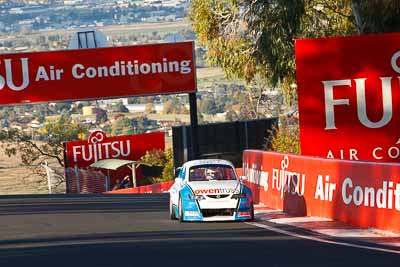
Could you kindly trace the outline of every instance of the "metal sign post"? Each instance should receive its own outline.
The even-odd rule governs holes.
[[[189,100],[190,112],[191,132],[191,138],[192,154],[190,160],[199,158],[199,154],[198,133],[198,125],[197,108],[197,104],[196,93],[189,93]]]
[[[136,167],[135,163],[132,163],[132,166],[130,167],[132,174],[132,183],[133,187],[136,187],[137,186],[136,177]]]

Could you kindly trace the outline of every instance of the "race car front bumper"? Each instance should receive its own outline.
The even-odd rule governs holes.
[[[252,218],[252,198],[244,198],[235,200],[236,203],[234,209],[231,204],[224,206],[221,201],[218,205],[203,205],[197,200],[187,198],[183,200],[183,220],[186,221],[239,221],[248,220]]]

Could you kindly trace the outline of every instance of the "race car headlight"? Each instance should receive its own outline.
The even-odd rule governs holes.
[[[246,198],[246,193],[240,193],[238,194],[234,194],[232,195],[232,199],[237,199]]]
[[[194,200],[203,200],[206,198],[202,195],[189,195],[189,199]]]

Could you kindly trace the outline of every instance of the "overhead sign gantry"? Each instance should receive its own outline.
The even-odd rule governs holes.
[[[183,42],[179,43],[170,43],[134,46],[42,52],[11,54],[0,54],[0,104],[13,104],[71,100],[92,99],[163,94],[196,92],[195,65],[193,51],[194,42]]]

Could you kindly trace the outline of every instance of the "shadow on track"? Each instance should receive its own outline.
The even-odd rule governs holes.
[[[388,254],[328,245],[322,245],[315,242],[301,240],[279,235],[258,229],[238,229],[234,232],[225,230],[215,231],[191,231],[187,233],[164,231],[152,233],[123,233],[107,235],[91,235],[84,237],[71,238],[78,243],[72,244],[57,244],[57,240],[42,240],[51,244],[43,244],[36,247],[4,249],[0,249],[0,266],[75,266],[94,266],[98,267],[115,266],[217,266],[326,266],[396,266],[400,257]]]
[[[0,197],[0,215],[22,215],[45,214],[58,214],[81,213],[96,213],[100,212],[105,213],[144,212],[164,211],[168,210],[168,194],[164,194],[144,195],[139,194],[135,195],[107,195],[99,194],[97,195],[32,195],[19,197],[13,196],[4,196]]]

